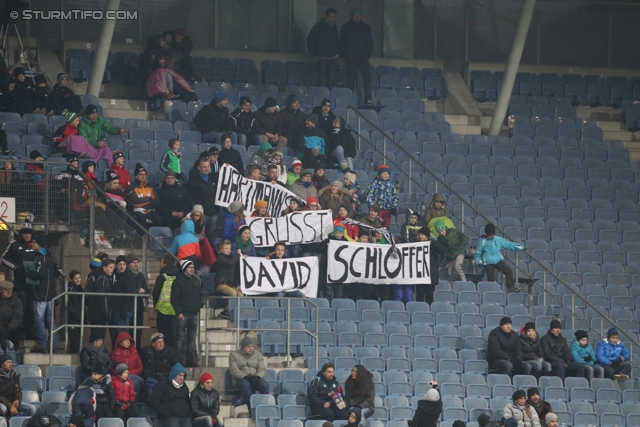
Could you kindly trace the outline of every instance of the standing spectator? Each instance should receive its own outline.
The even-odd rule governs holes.
[[[504,419],[516,419],[519,427],[540,427],[540,422],[536,411],[529,406],[526,401],[526,395],[524,390],[517,390],[512,396],[512,402],[506,405],[503,411]]]
[[[236,401],[233,406],[238,406],[244,403],[248,406],[249,412],[251,414],[250,396],[254,394],[269,394],[269,385],[264,379],[266,372],[266,367],[263,354],[259,351],[255,350],[253,340],[246,336],[241,340],[239,349],[229,354],[229,371],[232,378],[235,382],[235,388],[240,390],[242,402]]]
[[[362,408],[362,415],[365,420],[373,415],[375,408],[375,390],[373,380],[373,375],[362,365],[355,365],[351,371],[351,375],[345,380],[345,394],[344,398],[348,408],[357,407]]]
[[[533,387],[528,389],[527,394],[527,404],[534,409],[538,416],[541,426],[542,427],[547,427],[546,423],[545,418],[547,414],[552,412],[551,405],[540,397],[540,391],[537,387]]]
[[[230,114],[231,126],[231,130],[237,134],[238,144],[246,147],[249,145],[258,145],[262,144],[263,140],[256,132],[255,113],[251,109],[251,99],[247,96],[241,96],[238,103],[238,107]]]
[[[397,215],[397,210],[399,199],[395,184],[390,179],[390,170],[388,166],[383,164],[378,167],[378,175],[370,185],[368,191],[367,200],[370,205],[374,204],[380,207],[380,211],[378,214],[382,222],[383,227],[389,228],[391,221],[391,216]]]
[[[109,293],[114,284],[114,279],[115,261],[108,258],[102,259],[102,267],[94,272],[87,280],[85,292],[90,293]],[[86,320],[90,325],[108,325],[111,311],[109,301],[109,297],[105,296],[94,296],[86,298],[87,311]],[[95,330],[100,330],[104,339],[104,328],[95,326],[91,328],[91,333]]]
[[[447,215],[449,211],[445,197],[439,193],[435,193],[432,198],[431,204],[424,210],[423,219],[423,223],[431,229],[432,236],[438,234],[435,228],[435,222],[439,220],[444,221],[447,228],[455,228],[455,226],[451,220]]]
[[[485,226],[485,235],[480,238],[474,258],[476,266],[484,266],[486,272],[487,280],[491,282],[495,281],[495,270],[502,272],[506,281],[507,293],[519,292],[522,287],[515,287],[512,270],[507,264],[502,256],[501,249],[520,251],[525,251],[524,246],[507,240],[503,238],[495,236],[495,226],[490,223]]]
[[[358,71],[360,73],[364,82],[364,102],[371,105],[371,74],[369,60],[373,51],[373,40],[370,26],[362,21],[362,13],[360,9],[356,7],[351,9],[350,14],[351,20],[342,26],[340,34],[340,56],[344,57],[347,77],[347,86],[355,92],[356,86],[356,77]]]
[[[128,269],[132,272],[135,279],[137,294],[150,294],[151,292],[147,284],[146,276],[145,272],[140,271],[140,260],[135,254],[128,254],[126,260]],[[136,326],[142,326],[144,323],[144,315],[147,306],[148,298],[134,298],[136,299],[131,301],[137,305],[137,313]],[[136,329],[135,334],[137,345],[139,346],[142,334],[142,329]]]
[[[505,316],[500,321],[500,326],[493,329],[490,333],[488,339],[487,358],[490,373],[511,375],[514,370],[516,374],[528,375],[531,371],[531,365],[524,363],[523,358],[522,345],[518,334],[512,330],[512,322],[510,318]]]
[[[437,240],[430,239],[430,229],[427,227],[422,227],[418,233],[419,241],[425,242],[426,241],[430,241],[431,246],[430,255],[430,283],[428,284],[417,286],[417,301],[424,301],[430,304],[433,303],[433,296],[435,288],[439,281],[439,257],[444,255],[446,252],[446,248],[440,244]]]
[[[33,309],[35,316],[34,321],[37,339],[37,344],[31,350],[32,353],[47,353],[47,327],[49,331],[50,338],[53,342],[54,349],[56,349],[58,344],[58,335],[52,332],[56,327],[55,320],[51,324],[53,307],[51,301],[56,295],[57,277],[65,277],[57,260],[47,251],[47,243],[45,235],[35,235],[33,238],[32,249],[36,252],[35,265],[35,270],[26,271],[27,278],[32,280],[30,293],[33,301]]]
[[[313,107],[312,112],[318,115],[319,119],[318,128],[323,129],[327,135],[331,133],[333,127],[333,123],[336,116],[334,114],[331,110],[332,105],[330,99],[325,98],[321,101],[320,106]]]
[[[547,334],[541,338],[542,347],[545,360],[551,364],[553,375],[557,376],[564,380],[566,376],[584,377],[585,367],[581,364],[574,361],[569,348],[567,344],[567,340],[561,335],[561,322],[555,319],[551,321],[549,330]]]
[[[598,346],[597,353],[598,365],[603,367],[605,377],[621,382],[627,381],[631,372],[631,366],[629,362],[630,358],[630,354],[624,344],[620,341],[618,332],[614,327],[607,331],[607,337],[600,342]]]
[[[295,194],[300,200],[305,200],[309,197],[314,197],[318,198],[318,192],[313,185],[312,178],[312,174],[309,169],[305,169],[300,172],[300,178],[293,183],[289,186],[289,190]]]
[[[263,106],[255,113],[256,121],[256,131],[262,138],[263,142],[268,142],[273,146],[287,146],[288,141],[285,136],[281,136],[283,124],[284,124],[280,114],[276,100],[269,96],[265,101]]]
[[[162,222],[161,216],[156,210],[160,205],[160,201],[155,191],[155,187],[147,182],[147,170],[139,163],[137,163],[134,172],[135,176],[135,180],[131,185],[126,188],[125,196],[128,203],[133,209],[133,216],[141,225],[146,227],[153,226],[159,226]]]
[[[76,113],[74,114],[82,115],[86,113],[82,105],[82,102],[79,96],[74,93],[72,89],[68,87],[68,76],[64,73],[59,73],[57,76],[57,82],[53,87],[51,95],[51,107],[57,115],[67,112]]]
[[[331,7],[326,10],[324,18],[320,20],[314,25],[309,34],[306,41],[309,54],[311,57],[315,58],[317,66],[317,86],[327,86],[330,90],[333,86],[335,64],[340,52],[340,38],[337,25],[335,23],[337,12],[335,8]]]
[[[84,309],[82,302],[82,297],[79,295],[72,295],[68,297],[68,304],[66,308],[67,320],[71,324],[81,325],[81,315]],[[68,354],[78,354],[80,347],[80,327],[72,327],[68,329],[69,341]],[[82,285],[82,277],[80,272],[76,270],[72,270],[69,274],[70,281],[67,284],[67,292],[84,292],[84,289]]]
[[[8,419],[13,416],[18,416],[29,417],[35,415],[36,409],[33,405],[22,402],[22,391],[20,385],[20,375],[13,371],[13,363],[10,355],[6,353],[0,354],[0,414]]]
[[[126,189],[131,183],[131,178],[128,171],[125,167],[125,156],[123,152],[118,150],[112,154],[113,162],[110,169],[118,175],[119,180],[122,187]]]
[[[112,368],[113,365],[109,354],[104,345],[104,330],[100,329],[96,329],[91,331],[89,338],[89,342],[84,346],[80,353],[81,371],[82,377],[85,378],[91,376],[92,372],[98,372],[103,375],[108,373]]]
[[[183,353],[186,353],[186,367],[198,367],[198,354],[195,340],[198,329],[199,312],[203,304],[203,292],[200,278],[195,273],[194,263],[188,259],[180,260],[180,265],[181,273],[176,277],[171,290],[171,304],[175,311],[176,315],[175,319],[176,331],[176,349],[179,356],[184,361]]]
[[[176,175],[173,171],[168,171],[165,175],[164,181],[157,191],[159,198],[162,202],[157,210],[161,217],[163,226],[171,228],[173,230],[179,227],[189,211],[189,206],[194,205],[188,197],[186,189],[179,183],[177,182]]]
[[[436,230],[438,234],[438,241],[447,248],[446,256],[448,263],[448,275],[447,280],[452,282],[459,278],[462,281],[466,281],[466,277],[463,268],[463,263],[465,255],[468,238],[463,232],[454,228],[448,228],[443,221],[440,220],[435,223]]]
[[[244,169],[243,161],[241,155],[238,150],[232,148],[232,139],[230,134],[226,133],[220,137],[221,141],[221,149],[218,157],[218,161],[220,165],[228,164],[235,168],[239,173],[242,173]]]
[[[151,335],[150,345],[141,349],[140,354],[141,360],[144,368],[142,373],[148,393],[151,394],[154,387],[160,382],[170,379],[170,374],[171,368],[179,362],[179,358],[178,354],[173,347],[165,345],[164,335],[158,332]]]
[[[114,413],[115,417],[122,419],[126,423],[129,418],[136,417],[138,416],[137,411],[133,408],[136,401],[136,394],[133,382],[129,377],[129,370],[126,363],[119,363],[115,369],[115,375],[112,379],[112,383],[111,384],[114,392],[115,402]]]
[[[232,252],[232,243],[228,240],[223,240],[218,246],[218,250],[215,255],[217,259],[214,265],[216,273],[215,279],[216,291],[224,295],[231,296],[244,296],[239,288],[239,263],[240,255],[236,252]],[[218,316],[223,319],[230,319],[229,307],[228,303],[225,308]]]
[[[69,137],[67,140],[67,152],[80,153],[89,153],[91,159],[97,162],[104,160],[110,166],[113,161],[111,151],[102,138],[103,132],[110,135],[126,135],[128,130],[111,125],[108,121],[103,118],[98,116],[98,109],[93,105],[87,105],[84,116],[78,127],[79,132],[79,136],[84,137],[84,146],[81,141],[76,137]],[[75,141],[79,141],[78,148],[75,148]]]
[[[536,330],[534,322],[527,322],[523,328],[520,336],[523,352],[523,361],[531,366],[534,375],[539,375],[543,373],[548,374],[551,372],[551,367],[550,363],[544,360],[544,356],[540,339]]]
[[[353,160],[356,155],[356,142],[350,130],[345,128],[344,121],[341,117],[334,117],[330,129],[326,131],[326,147],[325,151],[330,161],[337,161],[343,171],[347,172],[347,169],[351,171],[355,170]]]
[[[272,145],[268,142],[263,142],[258,151],[254,153],[252,157],[251,157],[247,166],[247,173],[252,166],[256,166],[260,169],[260,174],[261,180],[265,178],[267,174],[267,169],[269,162],[269,157],[273,151]],[[242,173],[242,168],[237,171]]]
[[[217,182],[211,169],[211,165],[207,157],[202,157],[197,160],[196,167],[190,173],[190,177],[186,187],[188,200],[195,205],[200,205],[203,209],[203,214],[206,225],[205,231],[210,244],[213,244],[216,234],[216,224],[218,216],[218,208],[215,203],[215,199]]]
[[[163,155],[160,161],[160,169],[163,173],[163,176],[166,177],[168,172],[173,172],[178,180],[183,180],[183,177],[181,163],[181,154],[180,150],[181,144],[180,140],[177,138],[171,138],[168,143],[169,148]]]
[[[228,103],[228,98],[224,90],[215,92],[213,101],[209,104],[204,106],[195,116],[193,121],[202,134],[202,142],[218,140],[221,144],[222,140],[220,138],[223,134],[230,133],[232,138],[233,144],[237,144],[237,134],[231,131],[231,124],[229,120],[229,111],[226,106]]]
[[[154,387],[149,404],[156,412],[163,426],[170,427],[191,427],[191,423],[192,415],[190,407],[189,389],[185,382],[186,374],[186,370],[180,363],[176,363],[172,368],[167,378]]]
[[[339,216],[340,207],[345,208],[349,213],[351,210],[351,205],[349,197],[350,195],[349,191],[345,189],[342,182],[338,180],[334,180],[329,187],[324,188],[318,192],[319,200],[324,209],[331,209],[333,218]],[[299,196],[303,199],[306,199],[306,197]]]
[[[306,125],[306,116],[301,108],[299,99],[295,94],[290,94],[287,100],[287,107],[279,113],[282,121],[282,134],[287,140],[290,147],[299,147],[304,146],[303,135]]]
[[[432,388],[427,391],[422,400],[418,401],[418,407],[415,412],[414,418],[408,422],[409,427],[435,427],[439,419],[443,409],[442,400],[438,389],[438,385],[436,381],[430,381],[429,384]],[[460,421],[455,421],[453,427],[459,427],[455,425]]]
[[[173,257],[169,255],[165,255],[160,261],[160,271],[157,277],[154,285],[152,298],[154,303],[157,317],[157,328],[158,332],[164,335],[164,340],[170,345],[174,346],[174,338],[175,311],[171,303],[171,289],[176,277],[180,271],[176,265]]]
[[[295,181],[296,181],[300,178],[300,174],[302,170],[302,163],[300,160],[296,159],[292,162],[292,164],[290,169],[287,173],[287,180],[286,185],[288,189]]]
[[[419,231],[421,227],[419,224],[419,219],[420,215],[414,210],[407,208],[406,214],[407,222],[401,226],[401,239],[404,243],[417,242],[419,239]]]
[[[308,387],[307,394],[310,404],[310,409],[312,414],[329,421],[348,419],[349,415],[346,409],[346,404],[342,395],[342,389],[338,381],[335,377],[335,366],[331,363],[325,363],[314,379],[312,379]]]
[[[220,410],[220,395],[218,391],[213,388],[213,378],[210,373],[204,372],[201,376],[199,382],[192,391],[190,397],[192,416],[193,416],[192,423],[194,427],[213,427],[218,425],[217,417]]]
[[[198,238],[194,235],[195,227],[192,220],[185,220],[182,224],[181,229],[181,233],[174,238],[172,246],[169,249],[172,254],[176,255],[179,260],[187,259],[195,263],[196,261],[201,259],[200,247]]]
[[[604,370],[601,366],[595,365],[596,359],[596,355],[594,350],[589,341],[587,332],[583,330],[579,330],[574,333],[575,337],[570,346],[571,354],[575,362],[583,365],[586,378],[590,383],[593,378],[604,378]]]

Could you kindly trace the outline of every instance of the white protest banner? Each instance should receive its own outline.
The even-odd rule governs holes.
[[[239,200],[245,207],[245,213],[248,217],[253,211],[255,202],[262,199],[268,203],[268,209],[270,216],[277,217],[281,215],[283,211],[288,206],[291,199],[296,197],[296,195],[281,185],[275,185],[268,182],[256,181],[247,179],[238,171],[230,165],[225,163],[220,169],[215,202],[217,206],[227,207],[234,201]]]
[[[271,218],[247,217],[246,222],[251,231],[251,239],[255,247],[268,247],[273,246],[276,242],[283,241],[288,245],[318,243],[327,238],[329,233],[333,231],[332,211],[328,210],[321,210],[319,211],[307,211],[291,213],[277,218]]]
[[[268,259],[260,257],[250,257],[246,258],[240,257],[240,277],[241,291],[246,295],[258,295],[267,293],[284,292],[295,290],[300,290],[307,298],[315,298],[317,295],[319,268],[317,257],[308,257],[284,259]]]
[[[368,244],[330,240],[327,257],[327,283],[334,283],[399,284],[431,284],[430,271],[430,241],[396,245],[397,257],[393,252],[392,245]]]

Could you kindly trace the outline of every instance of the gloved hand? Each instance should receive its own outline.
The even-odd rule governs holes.
[[[479,261],[478,261],[474,264],[477,266],[483,266],[486,264],[481,260]]]
[[[589,355],[588,355],[584,357],[584,361],[588,362],[592,361],[592,357]]]
[[[251,377],[249,380],[249,381],[251,384],[252,388],[256,388],[257,387],[260,380],[260,377],[258,376],[251,376]]]
[[[394,216],[398,215],[397,214],[397,209],[393,208],[391,209],[390,210],[391,214]]]

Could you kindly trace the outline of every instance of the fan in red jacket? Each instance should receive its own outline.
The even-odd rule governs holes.
[[[80,118],[77,114],[70,112],[62,114],[67,121],[64,125],[59,127],[56,131],[53,136],[54,141],[59,152],[60,151],[64,151],[66,138],[69,136],[77,136],[79,131],[78,130],[78,126],[80,122]]]
[[[113,366],[116,366],[120,364],[126,364],[128,368],[129,373],[128,377],[134,384],[136,392],[140,391],[144,382],[140,376],[143,370],[143,365],[142,363],[134,341],[128,332],[122,331],[117,335],[115,348],[111,351],[110,356],[113,362]],[[116,370],[112,368],[111,372],[112,376],[116,375]]]
[[[114,390],[116,405],[114,412],[115,416],[123,420],[126,425],[128,418],[139,416],[134,408],[136,397],[133,383],[129,377],[129,373],[127,365],[124,363],[116,365],[116,375],[112,379],[111,384]]]
[[[125,167],[125,159],[124,155],[122,151],[117,151],[113,153],[113,162],[110,169],[117,174],[121,186],[126,189],[131,183],[131,178],[128,172]]]

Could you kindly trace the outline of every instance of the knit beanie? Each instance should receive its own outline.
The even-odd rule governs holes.
[[[63,112],[62,114],[63,116],[66,120],[69,123],[73,122],[74,119],[79,116],[76,113],[72,112]]]
[[[559,320],[555,319],[550,322],[550,326],[549,329],[557,329],[555,328],[561,329],[561,323]]]
[[[525,332],[532,329],[535,330],[535,323],[533,322],[526,322],[524,326],[524,330]]]
[[[552,421],[558,419],[557,415],[552,412],[549,412],[545,417],[545,423],[548,424]]]
[[[34,77],[34,81],[36,85],[37,84],[46,83],[46,79],[44,75],[40,74]]]
[[[584,338],[588,338],[588,335],[586,331],[582,330],[577,330],[574,334],[575,337],[577,341],[579,341]]]
[[[385,164],[383,164],[378,167],[378,175],[379,175],[385,172],[390,173],[390,167]]]
[[[278,106],[276,100],[272,97],[268,97],[264,102],[264,107],[267,108]]]
[[[307,120],[308,120],[315,125],[317,125],[319,122],[319,118],[317,114],[313,113],[308,116],[307,115]]]
[[[512,398],[513,401],[526,397],[526,394],[524,390],[517,390],[517,391],[513,393]]]
[[[106,173],[106,182],[111,182],[115,180],[119,179],[118,175],[113,171],[112,170],[108,170]]]
[[[287,104],[289,105],[295,102],[299,102],[299,98],[298,96],[294,94],[290,94],[287,99]]]
[[[209,380],[213,380],[213,378],[211,374],[207,372],[204,372],[201,376],[199,382],[200,384],[204,384],[205,382]]]
[[[350,180],[351,184],[356,184],[356,174],[352,172],[345,172],[344,174],[344,178]]]
[[[128,371],[129,369],[126,363],[121,363],[117,365],[115,370],[117,375],[121,375],[124,371]]]
[[[307,175],[313,175],[311,171],[308,169],[303,169],[300,174],[300,176],[301,178]]]
[[[343,225],[341,224],[337,225],[335,225],[333,231],[336,232],[344,233],[345,230]]]
[[[198,212],[202,214],[204,214],[203,206],[199,204],[193,205],[192,212]]]
[[[25,71],[24,68],[20,67],[18,67],[14,69],[14,73],[16,76],[21,75],[25,75]]]
[[[217,104],[218,103],[228,98],[225,92],[223,91],[217,91],[216,93],[215,91],[213,102]]]
[[[36,150],[34,150],[30,152],[29,156],[31,160],[37,159],[39,157],[43,157],[40,151]]]
[[[146,173],[147,172],[144,166],[140,163],[136,163],[136,166],[134,172],[134,176],[137,176],[139,173],[144,172]]]
[[[443,231],[446,231],[447,228],[443,220],[437,220],[434,225],[437,232],[439,233]]]
[[[103,340],[105,336],[105,331],[101,328],[92,328],[91,332],[90,333],[89,341],[92,342],[99,340]]]
[[[262,208],[266,208],[268,205],[266,201],[262,200],[259,200],[255,202],[254,207],[257,211],[258,210]]]
[[[181,272],[183,272],[184,273],[190,265],[194,265],[192,261],[187,259],[184,259],[179,262]]]
[[[120,262],[125,262],[126,265],[127,261],[126,263],[126,257],[124,255],[120,255],[115,258],[116,263],[116,267]]]
[[[139,262],[139,257],[136,255],[132,253],[126,255],[126,263],[128,264],[133,263],[131,262],[138,260]]]
[[[47,239],[45,235],[41,234],[36,234],[32,236],[33,241],[35,241],[40,247],[45,248],[47,247]]]
[[[292,162],[291,167],[292,169],[296,167],[302,167],[302,162],[299,160],[297,159]]]
[[[59,81],[63,78],[67,78],[68,80],[68,75],[67,77],[66,73],[59,73],[57,76],[57,82],[61,82]]]
[[[435,402],[439,400],[440,396],[438,391],[436,389],[432,388],[428,390],[424,396],[424,400],[429,401]]]
[[[423,227],[419,229],[419,234],[422,234],[429,238],[430,235],[430,231],[429,227]]]
[[[361,9],[357,7],[355,7],[350,10],[350,17],[352,17],[356,15],[362,15]]]
[[[502,326],[506,324],[512,324],[512,322],[511,318],[505,316],[501,318],[500,322],[500,326]]]
[[[533,396],[537,394],[538,395],[540,395],[540,390],[536,387],[530,387],[527,392],[527,396],[529,399]]]
[[[245,225],[247,224],[242,224],[238,228],[237,227],[238,235],[240,235],[244,232],[248,230],[250,230],[249,226]]]
[[[97,373],[102,374],[104,375],[106,371],[104,364],[100,361],[96,361],[93,366],[91,370],[92,373]]]
[[[102,260],[98,258],[93,258],[90,262],[90,269],[94,269],[99,268],[102,266]]]
[[[326,105],[328,105],[330,108],[331,106],[332,105],[330,100],[326,98],[324,98],[321,102],[320,107],[322,107]]]
[[[238,105],[241,106],[247,103],[251,104],[251,101],[249,97],[247,96],[241,96],[239,99]]]
[[[246,336],[241,340],[240,344],[240,348],[243,348],[248,346],[254,344],[254,343],[253,339],[247,336]]]
[[[230,213],[236,213],[242,209],[243,209],[243,205],[242,202],[238,201],[234,201],[229,205],[227,209],[228,209]]]
[[[114,152],[112,156],[114,162],[119,158],[123,158],[125,157],[123,152],[119,150],[115,152]]]
[[[164,339],[164,335],[161,333],[157,332],[151,335],[150,341],[152,344],[161,339]]]
[[[503,424],[504,426],[505,427],[518,427],[518,422],[516,419],[512,418],[507,418],[509,419],[504,420]]]
[[[11,360],[11,358],[10,354],[6,353],[2,353],[1,355],[0,353],[0,365],[4,363],[9,360]]]
[[[340,191],[341,190],[343,189],[343,184],[342,182],[338,180],[334,180],[332,183],[332,185],[336,185]]]
[[[452,426],[453,427],[466,427],[466,423],[465,422],[460,420],[455,420]]]
[[[86,107],[84,112],[84,116],[87,116],[91,114],[96,113],[98,112],[98,108],[95,105],[91,104]]]
[[[607,338],[609,338],[614,335],[618,336],[619,334],[615,327],[613,327],[607,331]]]
[[[312,196],[308,196],[306,200],[306,205],[308,205],[312,203],[316,203],[317,205],[318,201],[317,198],[316,198]]]

